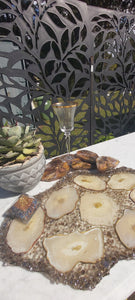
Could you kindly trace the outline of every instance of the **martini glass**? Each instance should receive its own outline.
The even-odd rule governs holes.
[[[70,155],[70,136],[71,132],[74,128],[74,117],[77,105],[77,103],[68,101],[69,102],[59,102],[55,103],[52,105],[55,113],[57,116],[59,122],[60,128],[61,131],[64,132],[65,137],[66,141],[66,147],[68,155]]]

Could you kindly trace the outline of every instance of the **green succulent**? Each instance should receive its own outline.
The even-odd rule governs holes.
[[[25,161],[27,159],[37,154],[39,150],[39,146],[41,141],[41,139],[36,137],[35,135],[35,131],[34,130],[30,130],[30,126],[21,126],[17,125],[15,126],[3,126],[0,130],[0,165],[2,166],[6,164],[7,165]]]

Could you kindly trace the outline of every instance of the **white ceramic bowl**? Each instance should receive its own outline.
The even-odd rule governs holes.
[[[38,155],[34,156],[27,161],[23,163],[20,163],[12,165],[5,167],[0,167],[0,187],[6,190],[8,190],[17,193],[24,193],[30,190],[35,187],[40,180],[42,176],[45,169],[46,161],[44,153],[44,149],[42,145],[41,144]]]

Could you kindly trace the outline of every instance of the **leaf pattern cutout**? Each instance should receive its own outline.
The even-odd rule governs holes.
[[[76,22],[73,16],[70,12],[68,12],[70,11],[65,8],[58,6],[56,7],[58,11],[61,15],[65,17],[71,22],[74,24],[76,24]]]
[[[79,21],[83,21],[81,14],[78,8],[75,6],[69,3],[68,2],[68,6],[71,8],[74,15]]]
[[[49,12],[48,13],[48,14],[50,18],[54,24],[58,24],[56,25],[61,28],[65,28],[66,26],[65,25],[58,16],[59,15]]]
[[[60,73],[58,74],[53,78],[52,83],[58,83],[62,81],[66,76],[66,74],[64,73]]]
[[[73,58],[68,58],[68,60],[71,65],[74,69],[79,69],[77,70],[83,71],[83,69],[81,63],[80,64],[79,60],[76,60],[78,59],[71,57]]]
[[[72,45],[72,47],[77,43],[79,39],[79,35],[80,29],[81,28],[77,27],[72,31],[71,37]]]
[[[41,48],[40,53],[40,57],[41,59],[45,59],[47,56],[50,50],[51,46],[51,42],[49,41],[44,44],[43,45]]]
[[[54,39],[57,43],[58,41],[57,37],[55,33],[51,27],[52,26],[50,26],[47,24],[43,22],[41,22],[41,23],[45,29],[50,38]]]
[[[67,28],[63,34],[62,33],[61,44],[61,48],[63,53],[65,53],[66,50],[69,44],[69,33]]]

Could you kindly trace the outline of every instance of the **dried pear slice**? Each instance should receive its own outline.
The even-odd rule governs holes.
[[[75,188],[71,186],[66,186],[56,191],[52,192],[50,196],[45,204],[45,207],[47,211],[47,215],[52,218],[56,219],[61,217],[66,214],[74,210],[76,203],[78,200],[78,194]]]
[[[78,185],[87,189],[89,189],[97,191],[102,191],[106,189],[106,182],[97,176],[93,175],[79,175],[74,178],[74,182]]]
[[[130,192],[129,197],[134,203],[135,201],[135,188]]]
[[[96,228],[82,233],[76,232],[74,232],[70,234],[60,235],[54,236],[47,238],[44,239],[43,245],[47,252],[47,257],[51,265],[55,267],[58,271],[63,272],[67,272],[73,269],[74,266],[79,262],[91,263],[95,263],[98,260],[100,260],[104,253],[104,245],[102,231],[98,228]]]
[[[111,197],[105,194],[101,193],[94,193],[86,192],[82,195],[80,205],[80,211],[82,220],[84,220],[93,225],[101,225],[112,226],[114,223],[117,216],[116,215],[117,209],[118,211],[118,207],[117,205]]]
[[[50,181],[57,180],[64,177],[68,172],[69,172],[70,168],[69,164],[65,160],[61,158],[62,159],[55,157],[57,158],[52,159],[47,165],[44,173],[41,180],[44,181]]]
[[[118,220],[116,224],[116,231],[122,243],[128,248],[135,248],[135,209],[131,210],[130,209],[126,209],[124,212],[124,214],[121,219]]]
[[[92,163],[96,163],[96,159],[98,158],[98,155],[95,153],[91,151],[87,150],[78,150],[76,154],[76,157],[80,158],[81,160],[87,162]]]
[[[80,159],[76,157],[76,158],[73,159],[71,163],[71,165],[72,169],[76,170],[83,169],[81,170],[85,169],[89,169],[87,170],[91,169],[91,164],[83,161]]]
[[[43,209],[40,206],[28,222],[27,224],[23,223],[20,221],[16,219],[13,220],[10,225],[7,235],[7,243],[14,253],[24,253],[29,251],[33,245],[37,240],[40,236],[43,230],[44,226],[44,219],[45,217]]]
[[[120,190],[118,189],[131,190],[134,186],[135,188],[135,174],[128,173],[122,172],[120,173],[119,173],[112,175],[111,179],[108,182],[109,187],[112,189],[113,189]]]
[[[110,170],[114,168],[119,164],[119,160],[116,159],[111,157],[105,156],[100,156],[102,157],[98,157],[96,160],[96,164],[97,168],[100,172],[104,172],[108,170]]]

